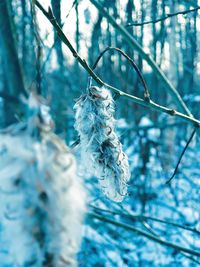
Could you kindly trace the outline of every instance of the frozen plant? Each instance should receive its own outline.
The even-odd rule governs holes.
[[[34,232],[36,233],[39,221],[36,211],[37,203],[37,195],[34,188],[35,179],[34,170],[34,156],[31,137],[27,136],[13,136],[9,134],[1,134],[0,137],[0,212],[0,244],[1,242],[0,251],[0,266],[36,266],[34,267],[42,266],[43,256],[38,240],[34,237]]]
[[[87,168],[91,171],[91,173],[98,177],[100,184],[105,195],[116,202],[121,202],[127,193],[127,183],[130,178],[128,159],[126,155],[122,150],[122,146],[115,131],[114,106],[114,102],[111,93],[105,87],[99,88],[95,86],[90,86],[88,89],[87,94],[81,96],[77,101],[75,105],[76,114],[75,117],[76,120],[75,127],[80,137],[81,155],[82,160]]]
[[[46,216],[44,220],[45,252],[45,257],[54,266],[62,267],[67,266],[76,266],[76,253],[78,252],[81,240],[81,229],[85,208],[86,196],[85,191],[81,183],[76,174],[76,162],[74,157],[62,141],[55,135],[51,133],[47,134],[42,132],[42,142],[37,147],[37,160],[39,165],[38,167],[41,174],[39,183],[40,183],[40,209],[45,212]]]
[[[76,162],[74,157],[71,152],[61,140],[52,132],[49,118],[46,111],[42,113],[40,112],[45,109],[39,103],[36,105],[38,99],[31,99],[31,104],[27,127],[15,125],[0,134],[0,251],[0,266],[17,266],[21,267],[28,266],[38,267],[45,266],[76,266],[76,253],[78,252],[81,239],[81,227],[85,209],[86,196],[83,187],[76,174]]]

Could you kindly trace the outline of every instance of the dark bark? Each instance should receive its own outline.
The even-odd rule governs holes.
[[[57,56],[58,63],[61,68],[63,68],[64,60],[62,49],[62,43],[60,39],[58,37],[56,32],[55,31],[54,36],[55,48]],[[61,26],[61,4],[60,0],[51,0],[52,9],[55,17],[59,25]]]
[[[11,17],[9,13],[7,1],[6,0],[2,0],[0,4],[0,23],[1,27],[0,28],[0,44],[3,52],[2,57],[3,58],[5,75],[7,79],[7,84],[8,88],[7,89],[11,95],[18,95],[22,93],[26,94],[25,93],[25,89],[24,85],[22,72],[20,64],[17,53],[16,43],[15,42],[13,30],[11,22]]]

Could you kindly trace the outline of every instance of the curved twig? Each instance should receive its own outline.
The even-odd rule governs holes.
[[[124,41],[128,43],[131,47],[137,51],[143,60],[145,60],[151,67],[156,76],[161,80],[163,84],[175,101],[178,107],[182,109],[180,110],[189,116],[192,116],[191,112],[190,112],[177,90],[167,78],[165,75],[148,53],[146,53],[142,47],[120,22],[119,24],[117,17],[116,19],[111,15],[109,13],[105,7],[100,3],[102,1],[94,0],[90,0],[90,1],[107,20],[109,24],[111,24],[118,33],[123,37]]]
[[[84,59],[81,58],[81,57],[72,45],[64,33],[54,17],[51,9],[49,8],[48,12],[44,9],[42,5],[36,0],[35,3],[56,30],[60,38],[67,47],[68,47],[72,54],[77,60],[81,65],[88,73],[100,86],[104,86],[111,90],[121,97],[127,98],[129,100],[141,105],[167,114],[175,117],[180,118],[192,124],[196,127],[200,127],[200,121],[189,115],[186,115],[173,109],[169,108],[159,105],[152,101],[148,102],[142,99],[126,93],[104,82],[97,76]]]
[[[175,176],[177,172],[179,166],[181,162],[182,158],[184,155],[188,147],[194,136],[196,132],[197,128],[195,128],[192,133],[186,144],[186,145],[183,150],[176,165],[175,169],[171,177],[166,183],[167,184],[169,184]]]
[[[98,63],[103,56],[107,51],[116,51],[126,58],[131,64],[138,75],[144,88],[144,98],[148,103],[150,100],[150,96],[148,88],[141,72],[135,62],[124,52],[120,49],[115,47],[108,47],[104,49],[97,58],[93,66],[92,65],[92,70],[96,70],[94,69],[96,68]]]

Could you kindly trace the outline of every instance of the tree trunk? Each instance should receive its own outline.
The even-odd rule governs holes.
[[[60,67],[61,68],[63,68],[63,64],[64,60],[62,49],[62,43],[60,39],[58,37],[56,31],[54,35],[55,48],[57,56],[57,60]],[[60,0],[51,0],[52,8],[54,15],[59,25],[61,26],[61,7]]]
[[[17,53],[17,51],[15,43],[14,35],[11,22],[11,18],[9,14],[8,5],[6,0],[2,0],[0,6],[0,23],[1,27],[0,28],[0,44],[3,52],[2,56],[4,64],[3,63],[6,79],[7,77],[7,87],[8,85],[7,91],[9,91],[9,94],[14,95],[18,95],[22,93],[26,94],[25,91],[22,72]]]

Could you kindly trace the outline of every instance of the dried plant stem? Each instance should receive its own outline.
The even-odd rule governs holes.
[[[109,89],[116,93],[118,96],[123,97],[129,100],[141,105],[152,109],[181,119],[186,121],[191,124],[192,124],[197,127],[200,127],[200,120],[194,118],[187,112],[188,115],[184,114],[173,109],[168,108],[155,103],[156,102],[150,101],[149,102],[137,97],[126,93],[114,87],[103,82],[94,72],[89,66],[85,60],[81,58],[81,57],[77,52],[61,29],[56,20],[50,8],[48,12],[46,11],[38,1],[35,1],[36,6],[40,9],[45,16],[50,22],[56,30],[59,36],[63,42],[69,49],[73,55],[82,66],[88,73],[97,83],[98,85],[103,86],[104,86]]]
[[[160,244],[171,248],[177,251],[184,252],[190,255],[196,256],[200,257],[200,253],[199,251],[183,247],[170,242],[160,238],[154,235],[148,233],[132,226],[126,223],[119,222],[113,219],[109,218],[105,216],[100,215],[94,212],[90,212],[89,214],[88,212],[88,216],[92,218],[97,219],[101,221],[106,222],[113,225],[120,227],[131,232],[133,232],[136,234],[138,234],[156,242]]]

